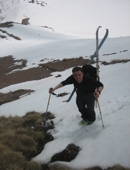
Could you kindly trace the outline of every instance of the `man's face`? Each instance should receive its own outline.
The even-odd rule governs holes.
[[[82,71],[75,71],[73,74],[75,80],[79,83],[81,83],[83,79],[83,75],[84,75]]]

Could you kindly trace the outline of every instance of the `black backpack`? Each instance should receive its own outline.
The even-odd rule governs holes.
[[[100,81],[99,80],[99,77],[97,75],[97,69],[91,65],[86,65],[88,64],[84,65],[83,64],[82,69],[85,75],[87,72],[87,74],[96,80]],[[89,90],[90,92],[94,92],[96,89],[97,88],[93,86],[89,86]]]
[[[87,72],[87,74],[95,79],[95,80],[99,80],[99,78],[97,79],[97,69],[91,65],[88,65],[86,64],[82,66],[82,69],[85,75]]]

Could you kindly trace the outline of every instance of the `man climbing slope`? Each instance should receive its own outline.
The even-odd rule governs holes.
[[[103,85],[101,82],[97,81],[86,73],[85,75],[81,67],[74,67],[72,70],[72,75],[67,78],[67,79],[63,81],[53,88],[51,88],[49,89],[49,93],[53,93],[53,91],[66,85],[73,84],[76,89],[77,96],[76,99],[76,103],[82,118],[82,123],[92,124],[95,121],[96,117],[94,109],[94,103],[96,98],[97,100],[103,89]],[[95,90],[96,88],[96,92]]]

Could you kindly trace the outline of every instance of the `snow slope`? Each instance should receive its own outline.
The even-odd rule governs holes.
[[[105,128],[103,130],[100,114],[98,108],[95,108],[96,114],[96,119],[95,123],[89,126],[79,126],[78,123],[81,119],[75,103],[75,93],[70,103],[62,102],[69,98],[66,96],[59,98],[52,96],[50,101],[49,110],[50,112],[54,113],[55,117],[54,121],[55,125],[55,129],[50,131],[55,140],[50,142],[45,145],[45,149],[37,156],[33,159],[41,163],[48,163],[54,154],[63,150],[68,144],[73,143],[80,146],[81,150],[76,158],[72,161],[68,163],[64,162],[60,162],[58,164],[67,165],[75,169],[77,168],[81,169],[92,166],[97,165],[104,167],[112,166],[118,163],[126,167],[130,167],[130,122],[130,81],[129,77],[130,69],[130,62],[125,63],[121,63],[110,65],[100,65],[100,74],[101,80],[104,84],[104,89],[99,99]],[[93,54],[95,50],[95,39],[84,39],[75,37],[60,33],[34,25],[25,26],[16,24],[14,24],[14,27],[8,28],[1,28],[21,38],[21,41],[16,40],[8,36],[6,39],[0,39],[0,56],[12,55],[16,59],[28,59],[27,68],[37,66],[41,59],[47,58],[44,62],[52,61],[55,59],[62,59],[82,56],[85,58]],[[71,74],[71,69],[60,72],[54,72],[51,77],[35,81],[31,81],[9,86],[0,90],[3,93],[20,89],[32,89],[36,91],[30,95],[22,97],[20,99],[0,106],[0,115],[6,115],[4,116],[15,115],[22,116],[26,114],[26,112],[35,110],[42,113],[46,111],[47,104],[49,95],[48,91],[49,87],[53,87],[66,78]],[[130,59],[130,37],[111,38],[108,38],[100,51],[100,60],[109,62],[112,60]],[[66,92],[71,93],[73,86],[67,86],[57,90],[56,93]],[[62,77],[55,78],[60,73]],[[103,54],[112,54],[110,55],[103,56]],[[106,32],[103,28],[102,32]],[[98,37],[102,38],[102,34]],[[112,53],[117,53],[113,55]]]
[[[42,153],[33,159],[41,163],[46,163],[50,161],[51,157],[54,154],[64,149],[68,144],[72,142],[81,147],[81,150],[77,158],[69,163],[61,163],[79,169],[95,165],[99,165],[103,167],[107,167],[119,163],[124,166],[130,167],[130,150],[129,146],[130,140],[130,99],[130,82],[129,78],[130,66],[130,62],[122,64],[124,63],[105,66],[101,65],[100,71],[101,81],[104,83],[105,87],[99,100],[101,107],[105,128],[103,130],[100,115],[97,108],[96,111],[97,121],[92,125],[88,127],[82,127],[77,124],[81,119],[75,103],[75,94],[69,103],[62,102],[69,97],[57,98],[52,95],[49,109],[56,117],[54,121],[56,128],[50,132],[54,136],[55,140],[46,144],[45,148]],[[39,44],[44,44],[46,51],[46,56],[41,49],[41,55],[38,55],[39,45],[30,44],[30,48],[35,48],[36,53],[33,53],[33,58],[31,52],[25,47],[30,38],[23,39],[20,43],[23,43],[24,55],[22,54],[21,46],[17,44],[17,51],[16,48],[16,40],[11,40],[12,45],[8,54],[12,54],[16,59],[25,56],[29,63],[37,63],[45,56],[57,59],[59,55],[61,60],[64,58],[64,54],[67,52],[66,56],[69,57],[78,57],[83,54],[89,55],[93,51],[95,44],[95,40],[72,39],[69,37],[64,38],[60,35],[56,35],[57,39],[50,36],[47,37],[46,31],[40,32],[46,34],[46,40],[43,42],[35,36],[37,29],[32,36],[34,42],[38,41]],[[0,115],[15,115],[22,116],[26,114],[26,112],[34,110],[42,113],[46,111],[46,108],[49,94],[48,93],[48,88],[54,86],[63,80],[72,73],[70,68],[60,73],[63,77],[55,78],[60,72],[54,72],[52,77],[47,78],[37,81],[32,81],[9,86],[0,90],[0,92],[7,92],[19,89],[32,89],[36,91],[33,94],[23,97],[16,101],[5,104],[0,107]],[[130,59],[130,36],[125,38],[116,38],[108,39],[101,50],[101,54],[115,52],[118,54],[105,56],[100,55],[100,60],[109,62],[114,59]],[[2,55],[7,55],[7,43],[11,43],[6,40],[2,40]],[[67,86],[62,89],[57,90],[57,93],[66,92],[71,93],[73,86]],[[55,50],[55,53],[50,53],[50,44],[55,47],[57,45],[61,51]],[[25,30],[25,27],[21,26],[21,33],[17,34],[20,38]],[[124,50],[129,50],[125,52],[119,52]],[[12,30],[11,28],[7,31]]]
[[[64,34],[72,35],[84,38],[95,38],[95,30],[100,24],[104,28],[109,28],[110,32],[109,38],[110,37],[130,36],[130,23],[129,25],[130,11],[129,7],[130,5],[130,1],[126,0],[122,1],[123,0],[97,0],[99,1],[91,0],[61,0],[63,1],[57,0],[44,0],[46,1],[38,0],[33,0],[36,2],[33,4],[28,2],[32,0],[13,0],[9,2],[6,0],[1,0],[1,13],[4,18],[1,22],[12,21],[21,23],[22,19],[26,18],[30,18],[29,22],[32,25],[38,25],[51,27],[55,32],[66,33]],[[16,8],[19,4],[20,8]],[[101,31],[101,35],[105,34]],[[11,16],[10,14],[11,11]]]

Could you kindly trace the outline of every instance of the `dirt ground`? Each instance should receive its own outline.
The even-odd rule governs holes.
[[[10,85],[24,82],[34,80],[39,80],[43,78],[51,76],[51,73],[55,71],[62,71],[69,68],[76,66],[82,65],[89,62],[88,61],[88,60],[81,57],[80,57],[76,59],[65,59],[61,61],[49,62],[45,64],[40,64],[39,67],[35,68],[31,68],[26,70],[20,70],[21,69],[25,67],[26,67],[26,62],[28,61],[22,60],[14,60],[12,56],[8,56],[0,58],[0,89],[1,89]],[[21,62],[21,64],[16,66],[15,63],[16,62]],[[12,70],[16,70],[14,69],[19,69],[19,70],[11,73]]]
[[[23,60],[16,60],[11,56],[0,57],[0,89],[1,89],[10,85],[11,85],[28,81],[34,80],[38,80],[51,76],[51,73],[57,71],[62,71],[69,68],[76,66],[82,65],[86,63],[88,63],[88,59],[83,59],[82,57],[70,59],[65,59],[61,61],[57,60],[58,61],[49,62],[45,64],[40,64],[39,67],[35,68],[31,68],[26,70],[22,70],[22,68],[26,67],[26,65],[27,61]],[[23,89],[16,92],[10,92],[6,94],[0,93],[0,105],[11,101],[16,100],[22,95],[27,94],[32,92],[31,89],[25,90]],[[15,63],[21,63],[17,65]],[[57,75],[56,77],[60,76],[61,75]],[[17,71],[12,71],[15,70]]]

